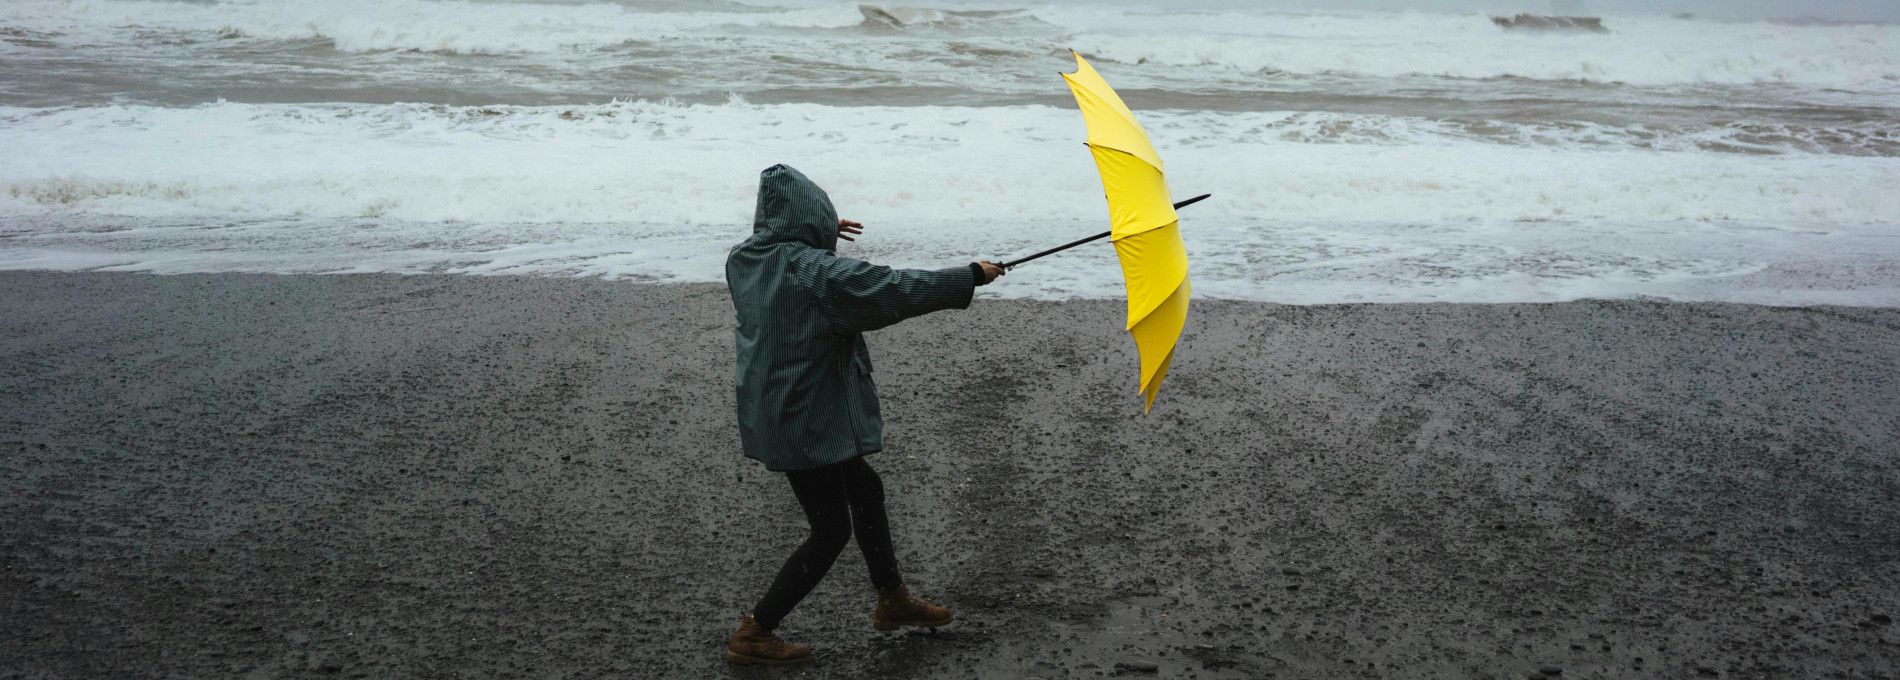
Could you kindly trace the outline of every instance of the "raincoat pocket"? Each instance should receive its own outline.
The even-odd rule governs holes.
[[[859,443],[859,453],[865,453],[878,450],[881,446],[881,415],[868,352],[859,351],[853,353],[849,363],[848,378],[852,383],[850,408],[854,431]]]

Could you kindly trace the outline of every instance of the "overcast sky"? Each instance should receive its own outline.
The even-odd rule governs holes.
[[[1126,0],[1128,4],[1251,7],[1282,7],[1292,9],[1369,9],[1392,10],[1413,9],[1438,12],[1480,12],[1492,14],[1513,14],[1519,12],[1575,14],[1670,14],[1686,12],[1709,18],[1733,19],[1798,18],[1808,17],[1837,20],[1872,21],[1900,21],[1900,0],[1480,0]]]

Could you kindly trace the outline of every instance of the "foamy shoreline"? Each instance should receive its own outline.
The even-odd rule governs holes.
[[[1604,225],[1565,221],[1530,224],[1309,224],[1200,218],[1183,212],[1196,298],[1303,304],[1452,302],[1499,303],[1638,298],[1778,305],[1900,306],[1900,256],[1883,228],[1830,225],[1806,228],[1708,223]],[[510,275],[680,283],[720,283],[726,250],[749,232],[741,218],[722,224],[446,224],[380,219],[151,219],[59,216],[36,219],[0,218],[0,270],[197,273]],[[884,220],[857,214],[871,226],[864,240],[843,244],[838,254],[897,267],[930,268],[983,259],[1003,261],[1084,235],[1100,226],[1080,220],[1042,221],[1027,229],[1011,221],[971,222]],[[1125,294],[1113,247],[1097,243],[1027,265],[983,292],[983,297],[1045,300],[1119,298]]]

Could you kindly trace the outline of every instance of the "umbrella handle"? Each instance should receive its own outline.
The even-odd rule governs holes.
[[[1024,257],[1001,265],[1006,270],[1033,260],[1106,237],[1111,235],[1112,231],[1094,235]],[[1173,208],[1179,209],[1211,197],[1211,194],[1203,194],[1173,204]]]

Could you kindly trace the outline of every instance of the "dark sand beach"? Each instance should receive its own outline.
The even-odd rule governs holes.
[[[0,272],[0,676],[17,678],[173,677],[574,678],[838,677],[1527,678],[1544,667],[1566,678],[1900,677],[1900,673],[1900,310],[1602,301],[1530,305],[1299,306],[1199,301],[1155,412],[1141,417],[1120,302],[979,301],[971,310],[930,316],[870,336],[887,424],[887,450],[871,460],[886,477],[900,559],[915,590],[959,609],[961,622],[934,634],[873,634],[867,577],[854,549],[785,625],[787,637],[815,645],[819,662],[796,672],[732,670],[720,656],[724,638],[804,531],[787,485],[738,454],[732,407],[731,311],[723,287],[508,277],[68,274]]]

